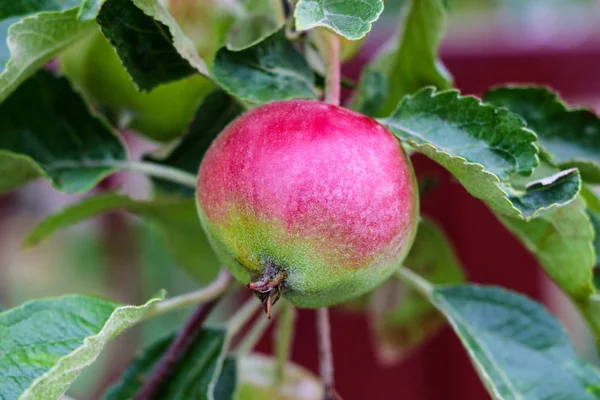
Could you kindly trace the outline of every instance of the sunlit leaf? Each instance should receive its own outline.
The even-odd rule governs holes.
[[[342,1],[330,0],[300,0],[296,3],[294,14],[297,31],[303,31],[308,30],[319,26],[326,27],[343,36],[351,40],[356,40],[361,38],[367,34],[371,29],[372,23],[376,21],[383,10],[383,0],[346,0]]]

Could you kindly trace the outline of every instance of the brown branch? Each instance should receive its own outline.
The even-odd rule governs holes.
[[[134,400],[150,400],[157,399],[163,385],[169,378],[175,367],[190,346],[208,316],[220,299],[220,297],[207,303],[200,305],[178,333],[168,349],[164,354],[146,379],[134,398]]]

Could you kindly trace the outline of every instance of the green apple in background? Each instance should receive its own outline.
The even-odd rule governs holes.
[[[196,109],[205,95],[215,87],[213,83],[198,74],[178,81],[162,85],[149,92],[139,92],[127,73],[115,51],[99,30],[72,46],[59,57],[60,69],[88,99],[93,104],[120,120],[127,121],[126,126],[156,141],[169,141],[183,134],[187,126],[193,118]],[[166,6],[185,32],[196,45],[199,54],[209,66],[217,50],[224,45],[227,32],[234,20],[234,15],[239,12],[237,2],[210,0],[170,0]]]
[[[169,141],[183,134],[188,123],[192,120],[195,110],[203,98],[214,86],[210,81],[200,75],[196,75],[174,82],[162,85],[149,92],[139,92],[123,66],[117,54],[99,30],[75,44],[60,56],[59,61],[60,69],[87,98],[91,103],[121,119],[128,119],[127,126],[156,141]]]
[[[256,354],[251,355],[240,358],[238,363],[239,385],[236,400],[319,400],[323,399],[323,391],[322,384],[319,378],[304,368],[292,363],[288,363],[285,367],[283,380],[279,386],[276,385],[274,380],[276,375],[277,364],[274,358]]]
[[[242,17],[255,8],[262,12],[266,1],[262,0],[256,4],[246,4],[246,11],[243,2],[236,0],[165,0],[170,13],[175,18],[187,37],[189,37],[195,45],[199,55],[210,66],[218,49],[225,45],[228,32],[231,26]],[[271,6],[268,0],[265,4]]]

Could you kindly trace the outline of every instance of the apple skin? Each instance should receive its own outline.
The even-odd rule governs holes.
[[[196,199],[200,219],[220,259],[237,279],[246,284],[266,279],[272,267],[283,274],[282,294],[296,306],[311,308],[331,306],[370,291],[386,280],[403,261],[414,240],[418,219],[418,192],[411,164],[396,138],[388,130],[371,118],[340,107],[309,100],[288,100],[260,106],[235,119],[212,143],[200,166]]]
[[[77,89],[81,91],[90,102],[120,115],[127,115],[131,117],[129,127],[154,140],[162,142],[169,141],[182,135],[191,121],[198,106],[206,94],[215,87],[209,80],[197,74],[177,81],[161,85],[149,92],[139,92],[123,66],[117,54],[99,30],[75,43],[59,57],[59,67]]]

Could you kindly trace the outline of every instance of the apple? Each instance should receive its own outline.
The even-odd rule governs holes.
[[[163,142],[171,140],[183,134],[192,119],[199,104],[205,95],[215,87],[209,80],[199,75],[195,75],[173,82],[161,85],[149,92],[139,92],[123,66],[117,54],[101,32],[97,31],[79,41],[64,52],[59,58],[60,69],[91,103],[116,115],[117,118],[129,118],[128,127],[154,140]]]
[[[414,239],[418,220],[418,192],[411,164],[398,141],[387,129],[371,118],[340,107],[310,100],[289,100],[259,106],[241,116],[227,126],[214,141],[202,161],[199,171],[196,199],[200,220],[218,256],[234,276],[256,292],[268,309],[282,294],[296,306],[314,308],[331,306],[366,293],[385,281],[403,261]]]
[[[283,380],[280,385],[276,386],[274,380],[276,373],[277,363],[274,358],[258,354],[252,354],[238,359],[238,372],[239,378],[237,398],[239,400],[322,400],[324,394],[321,380],[309,371],[302,367],[292,363],[286,363]]]

